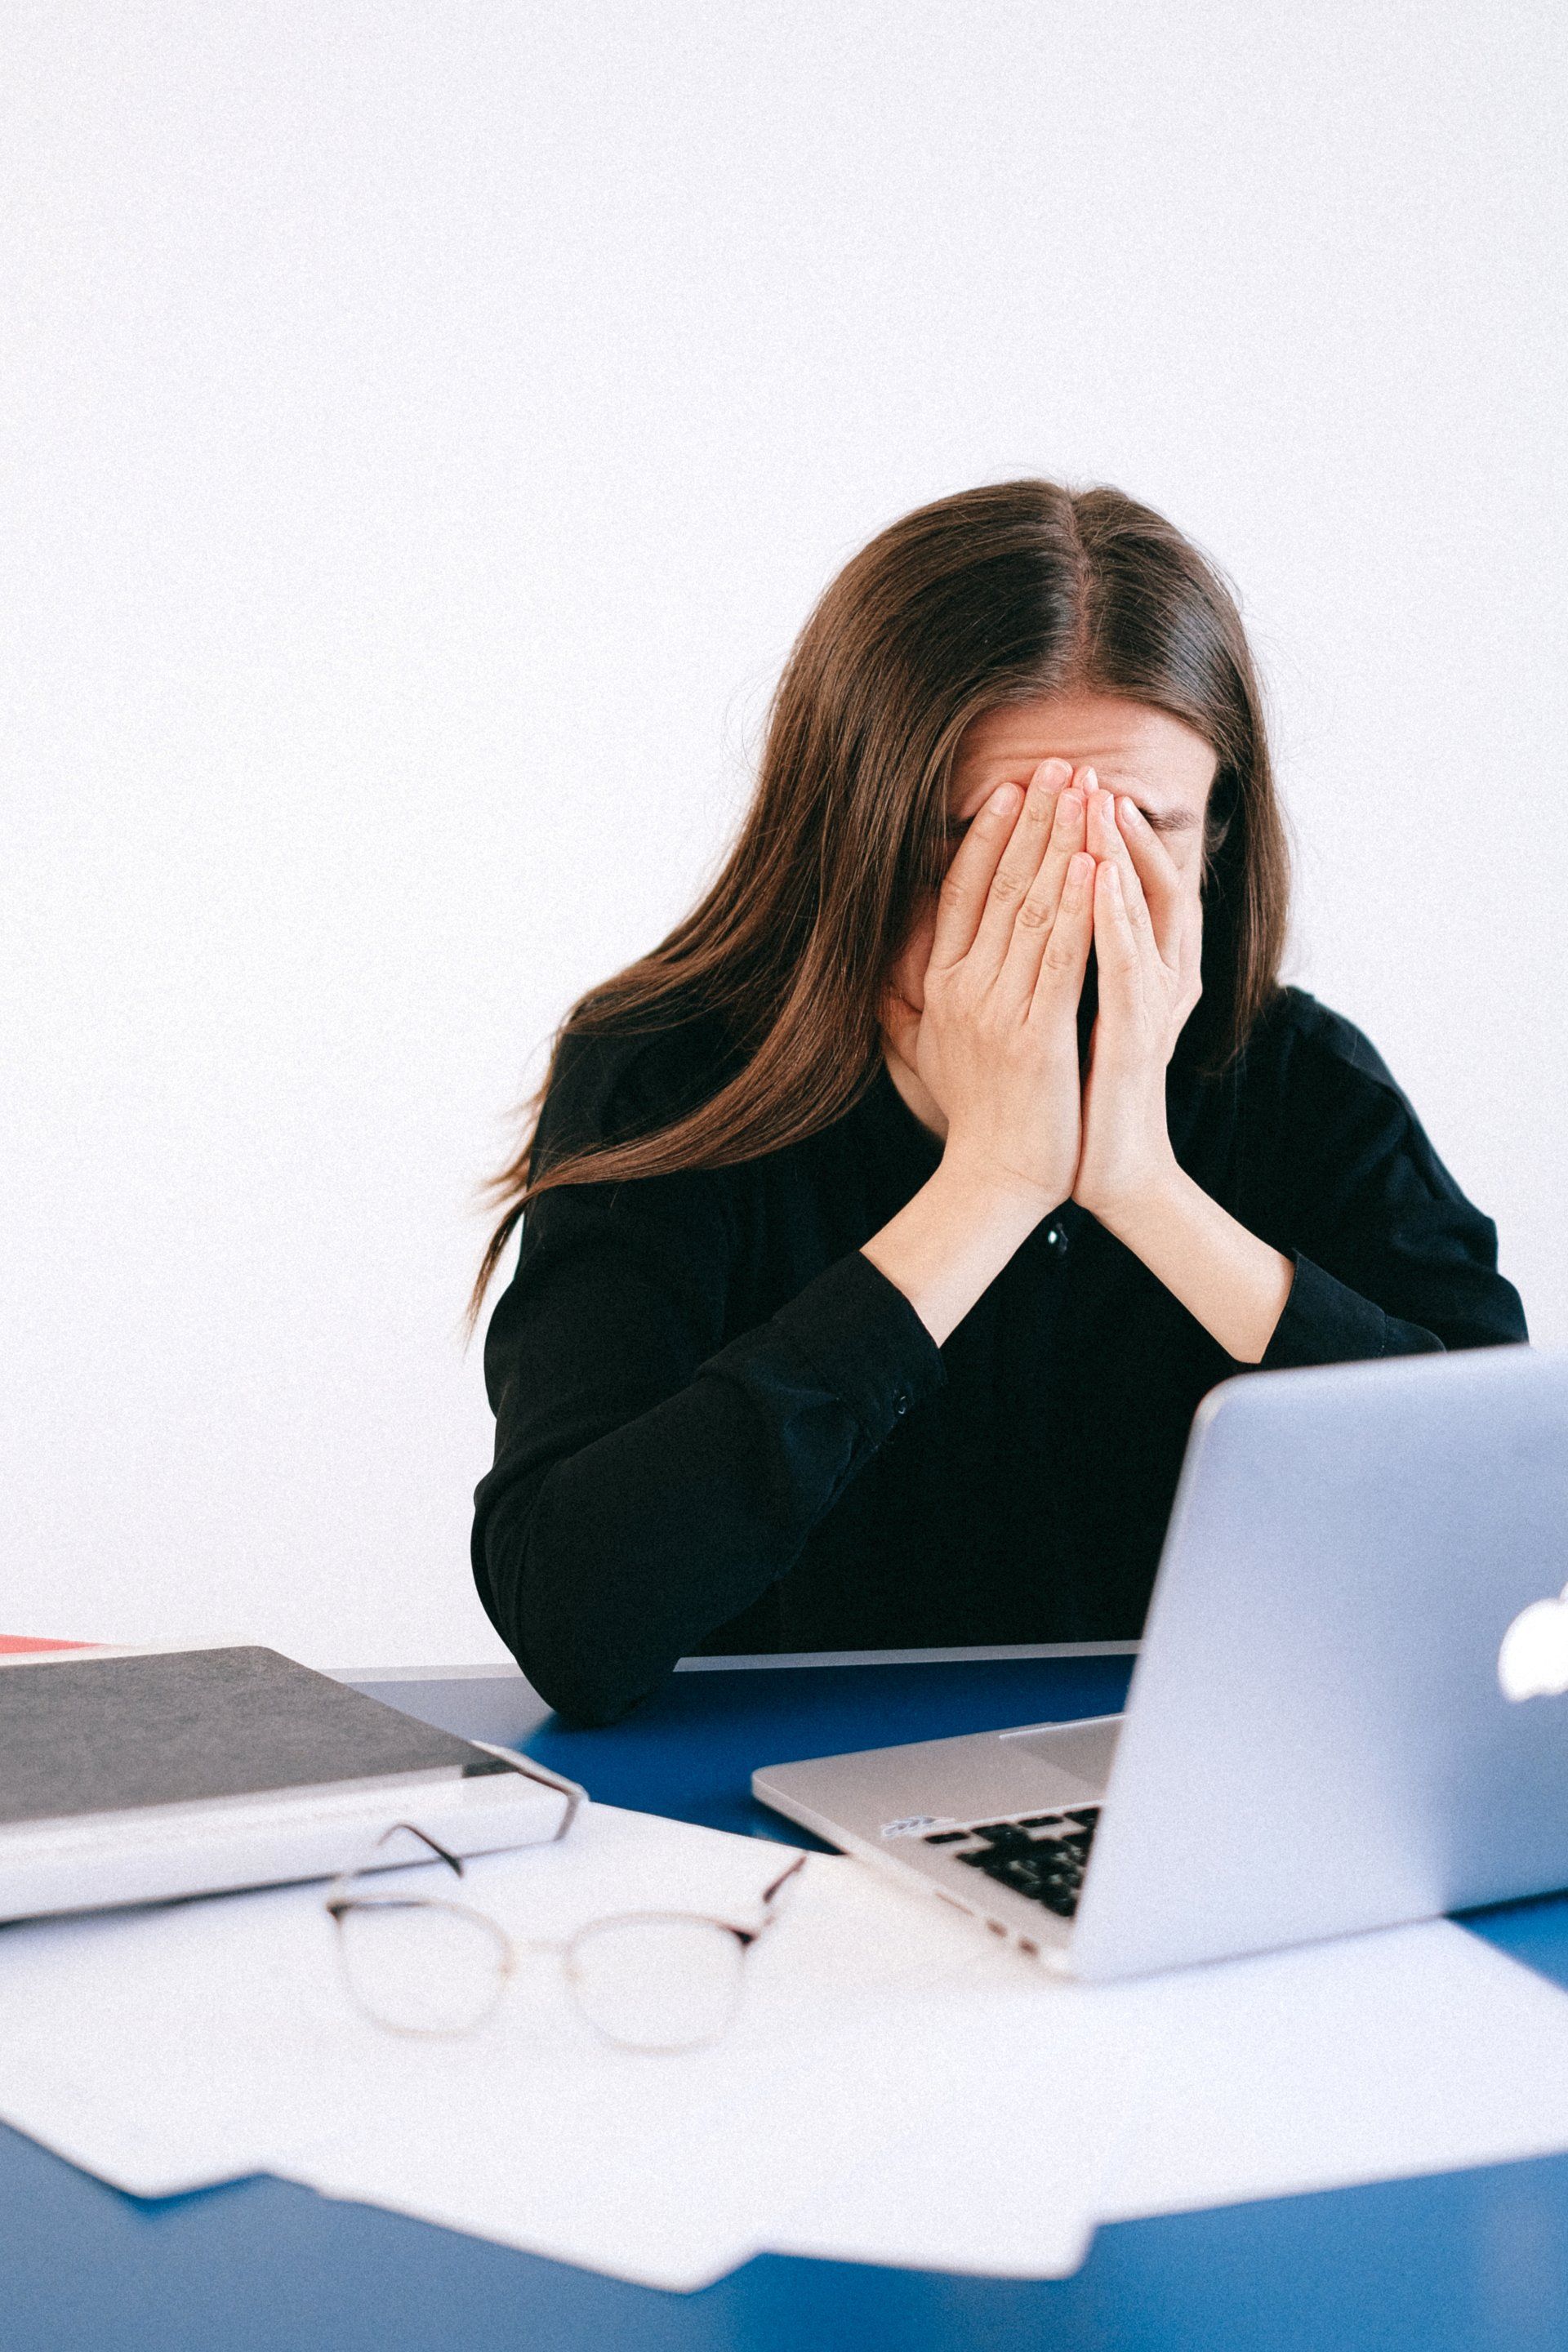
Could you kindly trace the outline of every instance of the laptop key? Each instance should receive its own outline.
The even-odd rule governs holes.
[[[1072,1918],[1079,1901],[1079,1876],[1041,1858],[1037,1846],[1019,1853],[1004,1849],[993,1843],[984,1843],[973,1850],[957,1853],[953,1859],[981,1870],[991,1879],[1036,1902],[1063,1919]]]
[[[1049,1881],[1003,1881],[1013,1885],[1014,1890],[1061,1916],[1070,1916],[1077,1907],[1078,1891],[1053,1880]]]

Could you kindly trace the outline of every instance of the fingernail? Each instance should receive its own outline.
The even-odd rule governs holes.
[[[988,803],[990,808],[999,814],[1008,812],[1016,805],[1020,796],[1018,785],[1008,781],[997,786],[991,795]]]

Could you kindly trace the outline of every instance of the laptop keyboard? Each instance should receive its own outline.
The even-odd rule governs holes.
[[[1070,1919],[1075,1914],[1100,1810],[1097,1805],[1065,1812],[973,1824],[968,1827],[931,1832],[922,1841],[929,1845],[953,1848],[952,1859],[982,1871],[984,1875],[1037,1902],[1060,1918]]]

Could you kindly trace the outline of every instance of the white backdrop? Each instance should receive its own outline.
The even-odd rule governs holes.
[[[1568,1340],[1559,1177],[1568,1142],[1559,924],[1565,901],[1563,208],[1557,157],[1568,25],[1557,5],[1089,0],[664,0],[89,5],[10,0],[0,76],[5,815],[0,1630],[126,1640],[251,1635],[330,1665],[500,1657],[468,1583],[469,1496],[491,1454],[479,1348],[461,1353],[457,1318],[485,1233],[471,1192],[512,1143],[510,1117],[567,1001],[658,937],[710,871],[744,798],[768,690],[809,604],[855,547],[916,502],[1020,471],[1115,482],[1170,512],[1235,576],[1273,692],[1301,865],[1295,974],[1371,1032],[1460,1181],[1493,1215],[1540,1340]]]

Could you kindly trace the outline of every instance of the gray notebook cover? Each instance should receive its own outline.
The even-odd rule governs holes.
[[[0,1825],[442,1769],[469,1774],[506,1769],[459,1737],[437,1729],[264,1647],[241,1646],[144,1655],[19,1663],[0,1668]]]

